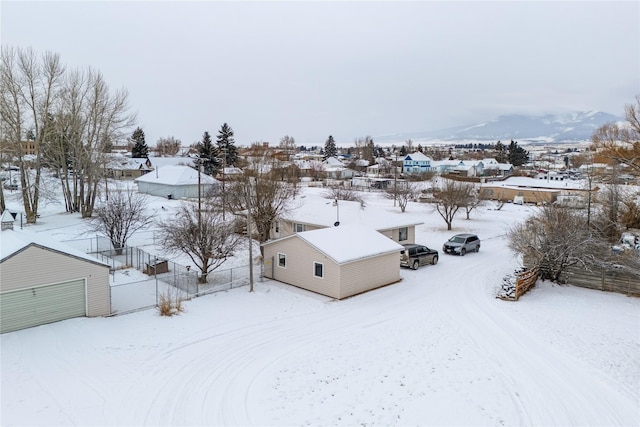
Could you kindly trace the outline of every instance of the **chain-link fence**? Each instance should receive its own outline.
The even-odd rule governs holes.
[[[199,270],[190,268],[159,257],[140,248],[127,246],[116,250],[108,239],[98,236],[93,238],[68,241],[64,243],[90,254],[111,267],[112,280],[111,289],[112,313],[120,314],[156,306],[162,295],[174,298],[187,299],[212,293],[249,285],[252,268],[254,277],[261,278],[261,263],[256,263],[252,266],[247,265],[215,270],[207,274],[206,280],[202,280]],[[131,269],[137,270],[136,274],[130,273]]]

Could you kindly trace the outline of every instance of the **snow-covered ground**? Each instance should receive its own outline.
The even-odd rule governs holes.
[[[507,204],[498,212],[491,203],[472,212],[469,222],[461,214],[454,222],[454,231],[446,231],[445,223],[429,204],[410,203],[405,214],[377,194],[365,194],[367,209],[387,211],[425,222],[416,230],[416,241],[441,250],[442,243],[455,232],[476,232],[482,240],[482,251],[462,257],[441,255],[439,264],[401,272],[402,282],[344,300],[338,301],[272,281],[257,281],[254,294],[244,287],[187,301],[184,313],[167,319],[150,310],[108,318],[80,318],[1,335],[1,425],[25,425],[129,426],[136,425],[600,425],[640,426],[640,298],[541,282],[516,303],[494,298],[504,276],[519,268],[519,261],[506,247],[505,232],[513,224],[524,219],[535,207]],[[63,240],[79,237],[81,220],[77,216],[60,213],[60,206],[48,206],[34,229]],[[151,198],[149,208],[162,215],[180,202]],[[307,197],[317,196],[323,190],[307,189]]]

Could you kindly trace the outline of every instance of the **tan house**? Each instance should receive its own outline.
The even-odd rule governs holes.
[[[393,283],[400,280],[400,270],[399,257],[402,246],[372,229],[361,225],[341,225],[336,227],[320,229],[293,234],[280,239],[268,241],[262,244],[264,252],[264,275],[269,278],[337,299],[342,299]]]
[[[556,201],[561,192],[560,190],[556,189],[519,187],[501,186],[483,185],[480,191],[480,198],[486,200],[512,201],[520,199],[525,203],[536,204],[548,204]]]
[[[3,333],[72,318],[86,316],[90,317],[110,315],[110,299],[109,266],[79,251],[45,237],[26,230],[12,230],[4,212],[3,217],[2,244],[0,250],[0,332]]]
[[[518,200],[526,203],[535,204],[548,204],[556,202],[562,196],[587,196],[589,192],[582,183],[576,181],[536,179],[528,177],[511,177],[503,181],[487,184],[483,184],[480,190],[480,198],[489,200],[513,201]],[[596,191],[595,187],[592,191]]]
[[[399,243],[404,244],[415,243],[415,227],[423,223],[410,220],[396,212],[381,212],[377,210],[369,210],[358,201],[333,200],[320,197],[307,196],[296,201],[297,206],[279,217],[274,223],[271,232],[271,238],[278,238],[285,237],[294,233],[332,227],[337,223],[344,225],[358,224],[371,228]]]

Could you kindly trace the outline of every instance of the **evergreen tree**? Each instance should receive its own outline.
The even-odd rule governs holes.
[[[224,156],[223,164],[226,166],[233,166],[236,164],[238,157],[234,137],[234,132],[230,126],[226,123],[224,123],[218,132],[217,141],[217,157],[222,160]]]
[[[508,159],[510,163],[514,166],[521,166],[529,161],[529,153],[524,149],[518,145],[518,143],[511,140],[508,150]]]
[[[324,158],[325,160],[330,157],[334,157],[337,156],[337,148],[333,137],[330,135],[326,141],[324,149]]]
[[[498,141],[495,146],[496,155],[495,156],[496,161],[500,163],[506,163],[508,160],[507,152],[506,151],[506,147],[500,142],[502,141]]]
[[[199,163],[202,165],[204,174],[214,176],[219,167],[219,162],[216,156],[216,151],[212,143],[209,133],[205,130],[202,141],[197,143],[196,146],[199,158],[194,161],[197,167]]]
[[[131,139],[134,143],[132,150],[132,158],[148,158],[148,147],[145,141],[145,135],[143,130],[139,126],[133,133]]]

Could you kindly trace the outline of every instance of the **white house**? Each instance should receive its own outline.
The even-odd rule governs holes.
[[[214,178],[203,173],[199,174],[196,169],[186,166],[179,166],[167,165],[158,168],[157,170],[139,177],[134,180],[138,186],[138,191],[141,193],[170,198],[197,198],[199,193],[198,186],[198,182],[200,182],[200,193],[202,196],[219,184],[219,181]]]
[[[432,159],[429,157],[418,151],[413,153],[406,156],[403,161],[403,172],[410,174],[418,173],[434,172],[435,170],[432,166]]]

